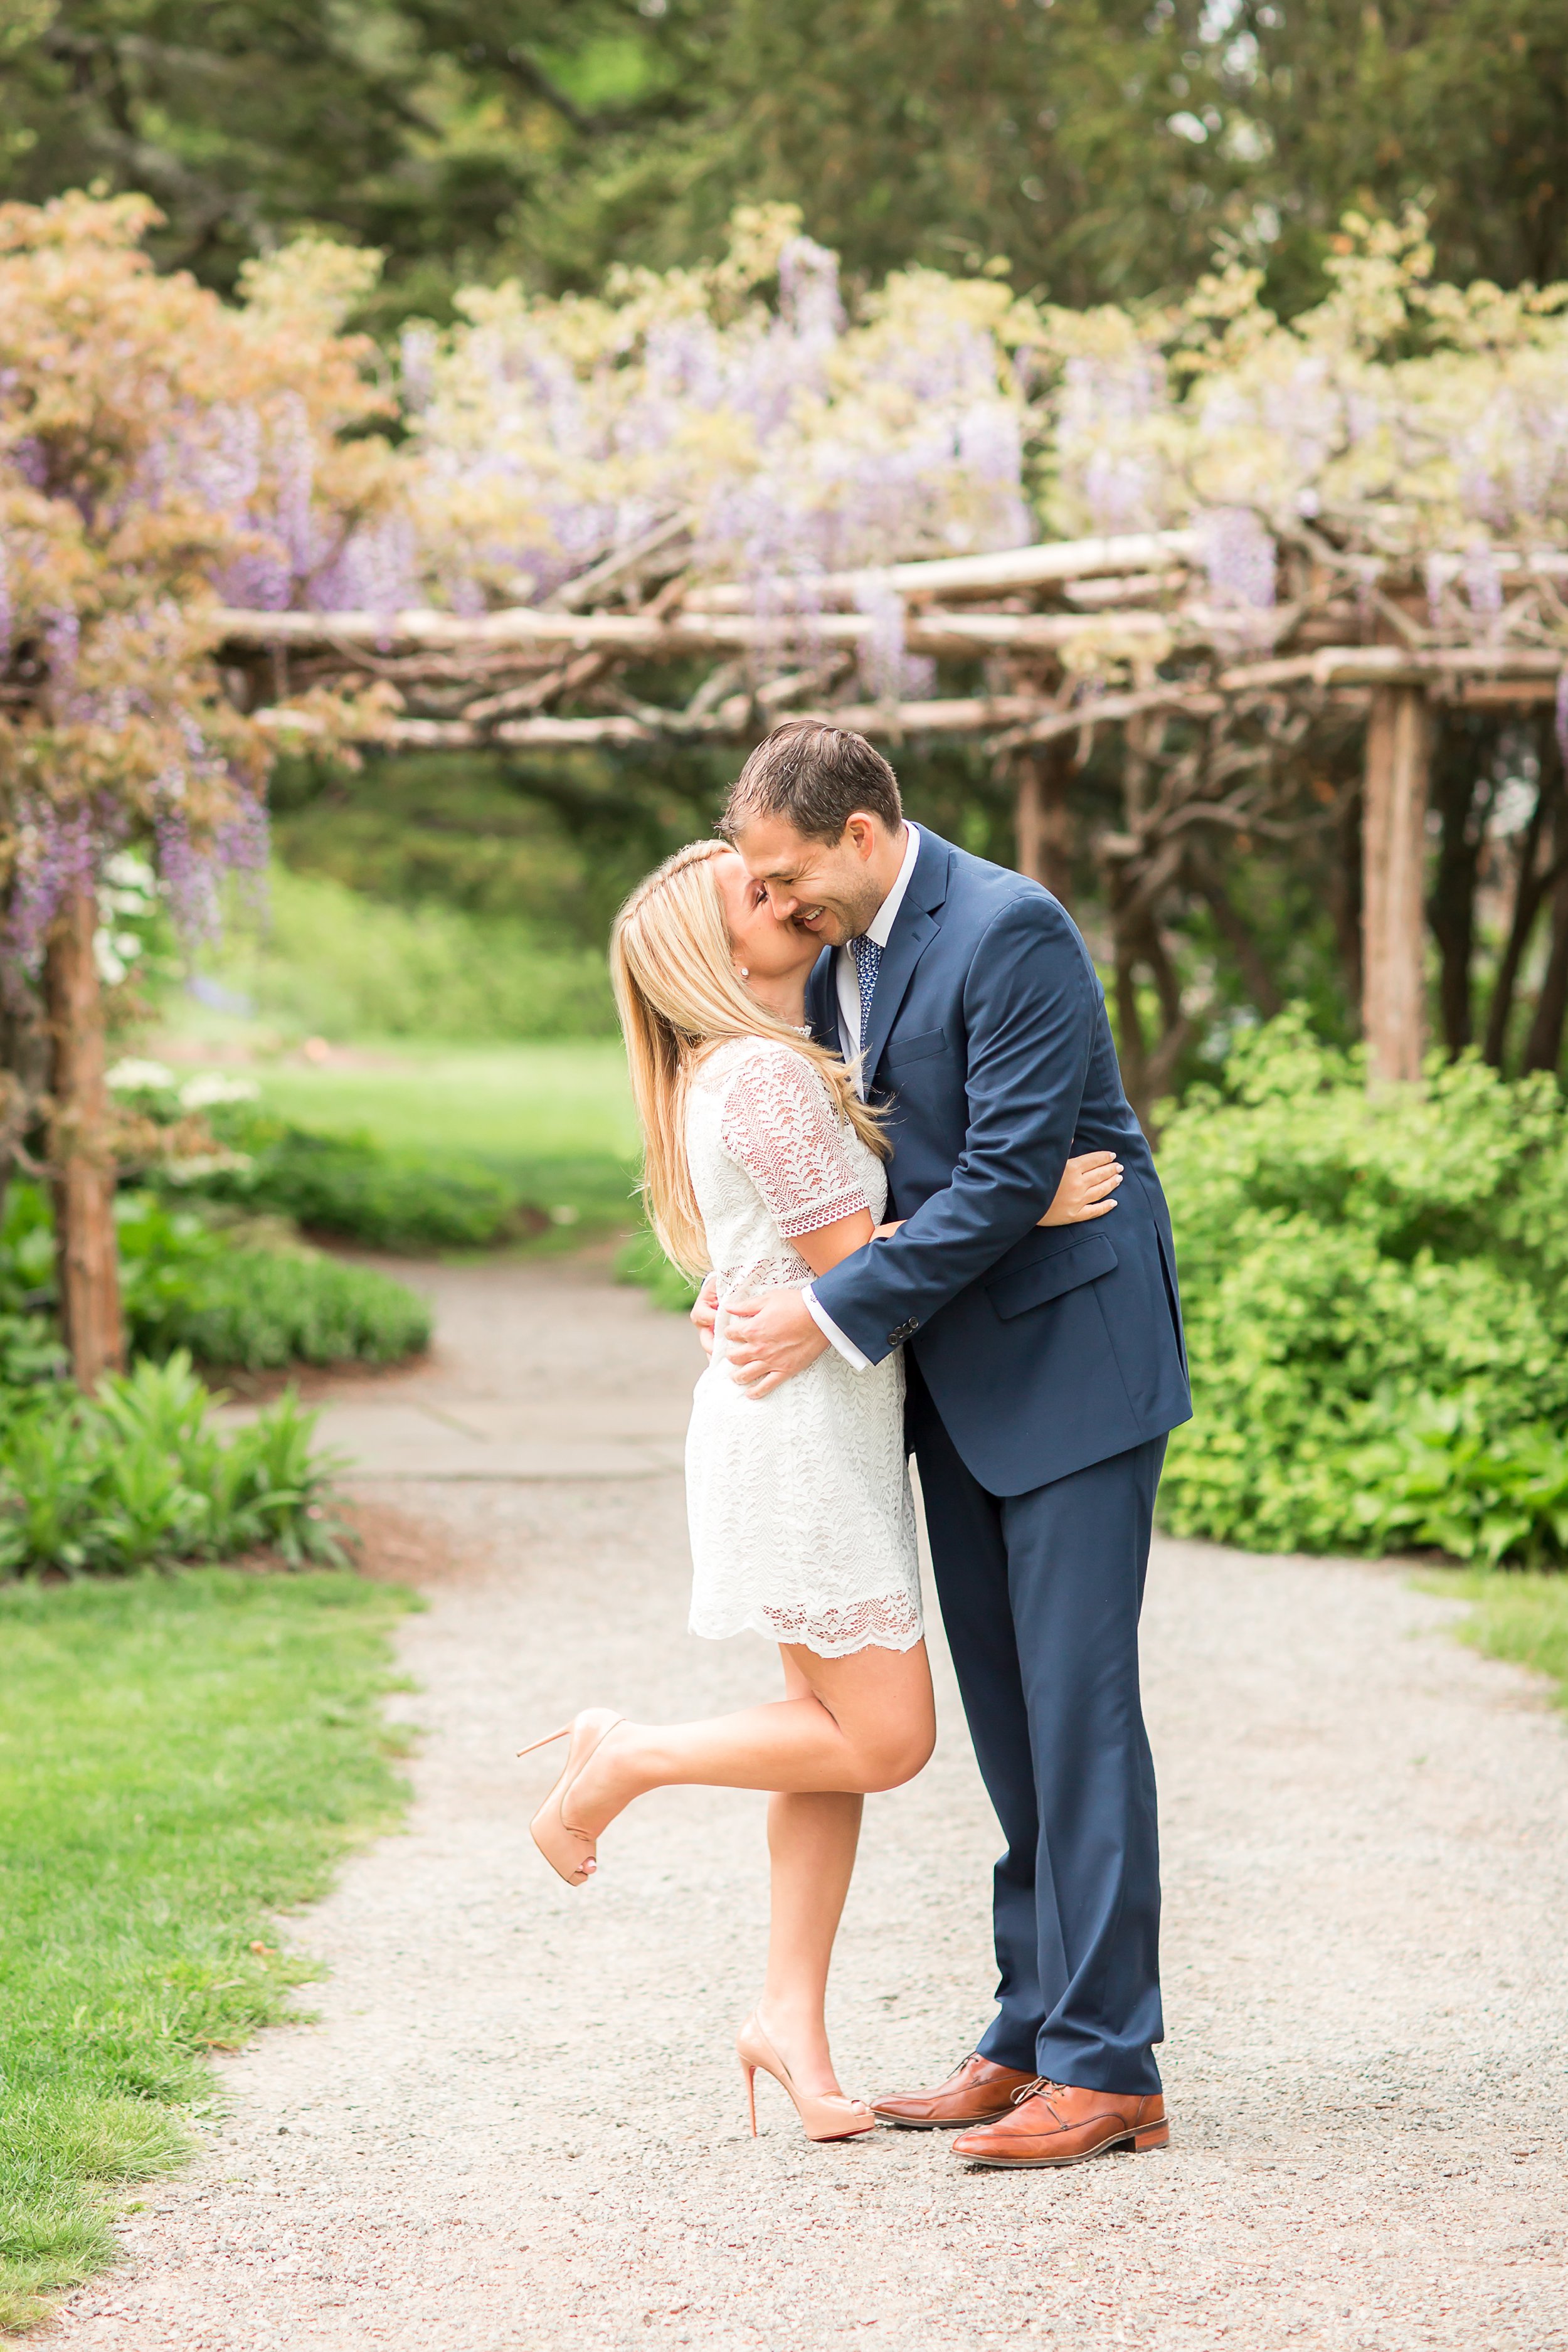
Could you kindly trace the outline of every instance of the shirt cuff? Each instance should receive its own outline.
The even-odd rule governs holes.
[[[816,1300],[812,1285],[804,1286],[802,1295],[810,1315],[835,1349],[858,1372],[872,1369],[869,1359],[843,1333]]]

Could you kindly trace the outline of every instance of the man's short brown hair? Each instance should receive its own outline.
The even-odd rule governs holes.
[[[780,816],[805,838],[837,843],[842,838],[848,817],[857,812],[876,815],[891,831],[902,824],[901,800],[894,771],[863,735],[805,719],[779,724],[751,753],[731,792],[721,829],[731,837],[758,816]]]

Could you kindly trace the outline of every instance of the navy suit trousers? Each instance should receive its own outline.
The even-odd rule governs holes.
[[[1103,2092],[1143,2095],[1161,2088],[1152,2045],[1163,2038],[1158,1973],[1159,1885],[1155,1784],[1140,1697],[1138,1631],[1156,1490],[1167,1440],[1163,1435],[1021,1495],[994,1496],[964,1465],[911,1362],[909,1429],[919,1468],[943,1622],[981,1772],[1007,1843],[994,1878],[999,2012],[978,2046],[994,2063]]]

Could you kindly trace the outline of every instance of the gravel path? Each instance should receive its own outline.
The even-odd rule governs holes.
[[[1563,2231],[1567,2096],[1568,1742],[1531,1682],[1449,1639],[1454,1607],[1371,1569],[1159,1545],[1146,1619],[1147,1691],[1164,1808],[1170,2151],[1048,2175],[968,2170],[938,2136],[891,2134],[822,2150],[805,2144],[780,2095],[759,2084],[763,2137],[747,2138],[730,2037],[756,1988],[765,1921],[761,1799],[699,1790],[657,1796],[604,1840],[602,1876],[573,1894],[532,1854],[524,1824],[551,1765],[512,1759],[522,1738],[592,1700],[657,1717],[769,1696],[777,1668],[761,1643],[700,1644],[686,1636],[683,1505],[673,1462],[695,1359],[685,1328],[585,1267],[424,1272],[439,1297],[444,1354],[429,1371],[355,1390],[343,1405],[376,1491],[439,1526],[447,1559],[404,1642],[423,1739],[410,1828],[350,1864],[334,1895],[291,1931],[330,1964],[317,2025],[274,2031],[221,2069],[228,2112],[200,2164],[126,2222],[130,2264],[73,2299],[59,2329],[73,2352],[217,2352],[274,2346],[464,2352],[607,2346],[966,2347],[1016,2339],[1100,2347],[1461,2347],[1525,2352],[1568,2345]],[[873,1801],[841,1949],[834,2025],[846,2084],[871,2093],[934,2080],[969,2047],[988,2009],[987,1873],[997,1843],[942,1657],[939,1755],[912,1788]],[[411,1446],[414,1423],[451,1432],[450,1458]],[[610,1454],[557,1455],[589,1427]]]

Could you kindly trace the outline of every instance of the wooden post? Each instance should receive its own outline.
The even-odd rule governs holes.
[[[1018,870],[1043,885],[1066,905],[1070,887],[1072,832],[1068,790],[1072,758],[1064,741],[1020,752],[1019,773],[1016,807],[1016,830]]]
[[[77,1383],[89,1393],[103,1372],[123,1368],[124,1351],[113,1208],[114,1170],[110,1140],[101,992],[94,950],[97,908],[91,885],[75,889],[50,930],[45,979],[54,1053],[49,1142],[62,1333]]]
[[[1375,687],[1366,742],[1363,846],[1363,1029],[1368,1050],[1368,1085],[1419,1080],[1426,1043],[1426,952],[1424,888],[1430,728],[1424,690],[1417,686]]]

